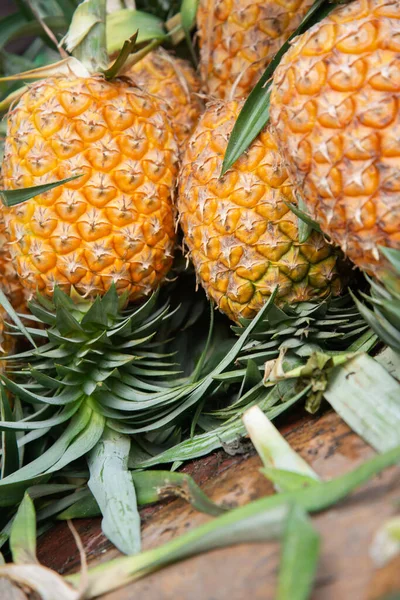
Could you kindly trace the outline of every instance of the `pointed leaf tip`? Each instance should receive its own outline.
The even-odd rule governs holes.
[[[6,190],[4,189],[0,190],[0,197],[3,204],[7,207],[12,207],[22,203],[38,195],[43,194],[55,188],[65,184],[82,176],[82,173],[62,180],[46,184],[35,186],[12,190]]]

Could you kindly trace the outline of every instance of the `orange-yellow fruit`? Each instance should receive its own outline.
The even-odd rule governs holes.
[[[276,70],[271,98],[271,120],[275,128],[279,146],[287,162],[291,175],[311,214],[335,243],[339,244],[351,260],[364,270],[378,273],[381,263],[378,250],[379,245],[400,249],[400,2],[396,0],[357,0],[350,4],[337,8],[327,17],[297,39]]]
[[[72,286],[89,298],[103,293],[114,283],[120,293],[127,291],[131,299],[138,299],[154,290],[164,278],[171,265],[175,238],[173,205],[171,199],[177,171],[177,144],[167,117],[159,101],[124,79],[108,82],[100,77],[79,78],[72,75],[44,80],[32,85],[9,116],[7,137],[2,171],[5,189],[14,189],[48,183],[80,174],[79,178],[19,205],[4,210],[6,223],[19,275],[25,287],[33,292],[37,289],[51,296],[56,284],[68,293]]]
[[[197,16],[197,20],[200,50],[200,70],[204,89],[211,97],[224,99],[241,98],[247,96],[281,46],[297,28],[314,0],[267,0],[263,3],[255,0],[200,0]],[[232,94],[232,88],[235,84],[235,88]]]
[[[299,243],[297,218],[284,202],[295,202],[292,186],[274,140],[269,131],[264,130],[234,166],[220,179],[221,167],[229,136],[242,105],[236,101],[225,103],[220,101],[209,105],[200,120],[187,146],[180,175],[178,206],[184,238],[199,279],[208,294],[216,303],[220,310],[237,322],[240,317],[253,318],[278,284],[278,298],[280,303],[292,303],[325,297],[340,292],[342,285],[337,268],[338,252],[315,230],[304,243]]]
[[[14,265],[10,252],[10,248],[5,233],[4,223],[0,221],[0,288],[6,295],[14,308],[17,312],[24,313],[28,312],[27,303],[29,296],[29,292],[22,285]]]
[[[182,145],[190,135],[204,107],[203,103],[198,94],[200,90],[200,82],[189,62],[175,57],[161,48],[160,48],[148,54],[130,69],[126,74],[131,77],[136,84],[149,93],[163,100],[166,104],[166,111],[179,144]]]

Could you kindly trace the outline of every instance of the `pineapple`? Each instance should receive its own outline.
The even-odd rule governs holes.
[[[297,28],[313,2],[312,0],[268,0],[264,3],[250,0],[200,0],[197,18],[200,52],[200,70],[204,89],[211,98],[229,99],[246,97],[256,83],[271,60],[282,45]]]
[[[292,303],[339,294],[342,286],[338,271],[338,253],[318,232],[313,231],[305,243],[299,243],[297,219],[285,202],[294,202],[293,189],[274,139],[266,128],[231,170],[219,179],[223,159],[229,136],[242,105],[238,100],[227,103],[216,101],[208,106],[190,140],[184,157],[180,176],[178,206],[184,236],[200,282],[219,308],[233,320],[254,317],[278,284],[278,299],[280,303]]]
[[[298,38],[283,58],[274,75],[271,98],[271,120],[277,135],[278,143],[298,192],[302,196],[310,214],[335,243],[339,245],[351,260],[365,271],[379,275],[385,262],[378,250],[379,245],[400,250],[400,140],[400,114],[398,105],[400,101],[399,60],[400,42],[400,2],[396,0],[357,0],[350,4],[336,8],[324,19]]]
[[[130,300],[140,299],[157,288],[171,266],[175,241],[174,211],[172,197],[177,171],[178,147],[162,101],[138,88],[129,78],[116,78],[109,82],[99,72],[90,46],[87,61],[71,63],[75,70],[63,75],[49,77],[30,86],[9,114],[2,172],[5,190],[13,190],[47,183],[79,175],[77,179],[36,196],[20,205],[4,209],[4,216],[17,269],[22,282],[29,292],[40,291],[51,297],[57,285],[68,293],[72,287],[89,299],[105,293],[114,282],[119,293],[126,292]],[[88,51],[83,40],[81,52]],[[88,6],[86,1],[77,8]]]
[[[131,77],[137,85],[151,94],[163,100],[167,106],[167,113],[180,147],[184,144],[191,133],[203,109],[203,103],[198,94],[200,90],[200,82],[189,62],[175,57],[160,48],[148,54],[124,73]]]

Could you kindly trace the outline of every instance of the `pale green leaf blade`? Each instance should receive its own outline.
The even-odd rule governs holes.
[[[355,357],[344,365],[335,368],[329,376],[329,384],[324,393],[325,397],[334,409],[353,430],[376,450],[382,452],[394,447],[400,443],[400,384],[388,373],[384,367],[371,357],[366,354],[362,354]]]
[[[20,504],[12,525],[10,533],[10,547],[14,564],[28,564],[37,563],[36,552],[36,517],[34,505],[28,493],[25,493],[23,500]]]
[[[256,405],[245,411],[242,418],[248,434],[260,457],[265,467],[273,467],[295,473],[317,481],[319,480],[318,475],[298,453],[293,450],[289,444],[259,407]],[[279,491],[286,491],[286,485],[281,483],[278,487]],[[290,482],[290,489],[293,489],[295,479]],[[304,485],[303,479],[300,486]]]
[[[12,207],[22,203],[40,194],[43,194],[64,184],[83,176],[79,174],[65,179],[50,183],[36,186],[12,190],[0,190],[0,197],[4,205],[8,207]]]
[[[128,437],[106,428],[102,437],[89,456],[88,461],[90,476],[88,485],[100,508],[103,516],[102,525],[103,532],[120,551],[126,554],[135,554],[139,552],[141,543],[140,532],[140,517],[138,512],[135,488],[131,475],[128,469],[128,463],[130,447],[130,441]]]
[[[320,545],[320,536],[313,526],[306,512],[294,503],[289,513],[282,545],[278,583],[277,600],[309,600],[317,568]]]

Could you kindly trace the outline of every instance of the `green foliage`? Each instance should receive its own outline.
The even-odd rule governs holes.
[[[277,596],[277,600],[309,600],[317,568],[320,545],[320,537],[304,509],[294,504],[291,508],[288,516],[283,538],[281,554]]]
[[[370,295],[359,294],[366,300],[367,304],[361,302],[358,298],[353,295],[354,300],[360,313],[368,324],[375,332],[383,342],[389,346],[400,355],[400,250],[381,247],[381,252],[387,262],[382,273],[380,275],[380,281],[375,281],[368,278],[371,286]]]

